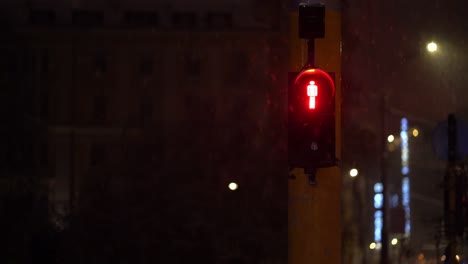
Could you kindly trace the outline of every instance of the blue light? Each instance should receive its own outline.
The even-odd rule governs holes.
[[[374,241],[377,242],[381,242],[381,231],[379,229],[375,229],[374,232]]]
[[[404,208],[405,212],[405,235],[409,236],[411,228],[410,221],[410,185],[408,175],[410,171],[409,164],[409,149],[408,126],[408,120],[405,118],[401,118],[401,129],[400,133],[401,143],[401,173],[405,176],[402,181],[402,204]]]
[[[405,223],[405,233],[408,234],[410,233],[411,229],[411,225],[409,220],[406,220]]]
[[[406,118],[402,118],[401,121],[401,130],[407,131],[408,129],[408,122]]]
[[[406,141],[408,140],[408,134],[406,130],[402,130],[400,133],[401,140]]]
[[[402,191],[405,195],[405,193],[408,194],[409,192],[409,179],[408,177],[404,177],[402,180]]]
[[[409,172],[409,143],[407,130],[408,126],[408,122],[406,118],[402,118],[401,121],[401,129],[400,133],[401,143],[401,163],[402,167],[401,171],[403,175],[407,175]]]
[[[409,195],[407,194],[403,194],[402,200],[402,204],[405,206],[409,206]]]
[[[383,192],[383,187],[382,183],[376,183],[374,186],[374,192],[379,193]]]
[[[392,194],[391,201],[391,207],[394,208],[398,207],[399,199],[399,198],[398,194],[394,194],[393,196]]]
[[[405,212],[405,234],[408,236],[410,234],[411,228],[411,220],[410,215],[411,217],[410,210],[410,184],[409,177],[404,177],[402,180],[402,204],[404,208]]]
[[[383,224],[383,213],[380,209],[383,207],[383,201],[384,197],[382,191],[383,193],[383,184],[381,183],[375,183],[374,186],[374,207],[379,210],[374,211],[374,241],[377,242],[381,242],[381,235]]]
[[[408,145],[408,143],[407,139],[404,139],[404,137],[401,137],[402,141],[401,147],[406,149],[406,148],[410,147]]]
[[[374,195],[374,208],[378,209],[382,208],[383,202],[383,195],[382,193],[378,193]]]
[[[383,217],[382,219],[383,214],[381,210],[377,210],[374,214],[374,241],[377,242],[381,242],[381,232],[383,224]]]
[[[402,170],[402,174],[405,175],[409,174],[409,167],[407,166],[403,166]]]
[[[376,210],[374,214],[375,219],[376,218],[380,218],[381,219],[383,215],[382,211],[380,210]]]

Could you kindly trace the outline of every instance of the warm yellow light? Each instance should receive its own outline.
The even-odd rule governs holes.
[[[374,242],[372,242],[369,246],[370,249],[372,250],[376,248],[376,243]]]
[[[390,135],[387,137],[387,141],[390,143],[394,141],[395,139],[396,138],[392,135]]]
[[[358,170],[354,168],[350,170],[349,175],[352,177],[356,177],[358,174]]]
[[[420,253],[418,256],[418,260],[420,260],[420,261],[424,260],[425,257],[423,253]]]
[[[456,260],[459,261],[460,261],[460,256],[458,255],[456,255]]]
[[[412,134],[414,137],[418,137],[419,133],[418,129],[413,129]]]
[[[446,260],[446,256],[444,254],[441,258],[441,260],[442,262]]]
[[[397,238],[393,238],[391,241],[392,246],[393,245],[396,245],[398,243],[398,239]]]
[[[237,183],[233,182],[231,182],[230,184],[229,182],[228,188],[233,191],[235,191],[238,187]]]
[[[437,45],[435,42],[431,42],[427,44],[427,50],[432,53],[436,51],[437,51],[438,46]]]

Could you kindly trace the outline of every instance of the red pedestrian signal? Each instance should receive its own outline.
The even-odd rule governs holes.
[[[295,107],[294,111],[303,112],[311,112],[309,111],[323,113],[330,112],[334,112],[334,102],[335,90],[334,83],[329,74],[319,69],[306,69],[298,74],[294,82],[293,91],[288,94],[294,96],[290,100],[290,106]]]
[[[335,162],[335,91],[334,81],[329,74],[319,69],[305,69],[294,77],[294,81],[290,80],[290,85],[288,93],[288,124],[289,156],[290,166],[297,167],[312,167],[316,168],[334,166]]]

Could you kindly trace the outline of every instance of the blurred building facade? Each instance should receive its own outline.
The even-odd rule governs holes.
[[[30,155],[30,174],[40,178],[46,186],[50,207],[62,215],[77,214],[83,224],[117,218],[118,225],[146,226],[148,234],[138,242],[142,248],[161,243],[161,237],[181,237],[170,232],[188,232],[171,247],[182,247],[194,254],[214,250],[213,261],[218,264],[233,258],[243,258],[256,262],[262,259],[271,263],[286,258],[287,225],[287,180],[282,173],[286,163],[284,115],[287,56],[287,39],[281,17],[284,11],[279,0],[265,8],[263,1],[199,2],[195,5],[175,1],[156,3],[148,1],[3,1],[2,6],[2,54],[6,58],[1,82],[13,93],[4,97],[4,117],[10,119],[12,129],[4,132],[3,143],[10,144],[3,156],[9,157],[8,148],[17,152],[19,143],[26,145],[19,153]],[[216,237],[219,242],[193,249],[197,235]],[[232,194],[227,187],[230,182],[238,182],[240,189]],[[141,231],[132,231],[128,238],[138,238]],[[20,126],[26,126],[24,135],[17,133]],[[18,167],[25,167],[25,160],[18,160]],[[264,245],[265,241],[283,241]],[[144,211],[154,211],[147,216]]]

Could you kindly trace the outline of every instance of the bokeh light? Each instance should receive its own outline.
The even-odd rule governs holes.
[[[358,170],[355,168],[354,168],[350,170],[349,175],[352,177],[356,177],[358,174]]]
[[[234,191],[238,189],[238,184],[234,182],[230,182],[232,183],[229,183],[228,188],[232,191]]]
[[[427,46],[427,50],[432,53],[437,51],[438,47],[436,43],[432,41],[433,42],[428,43]]]

